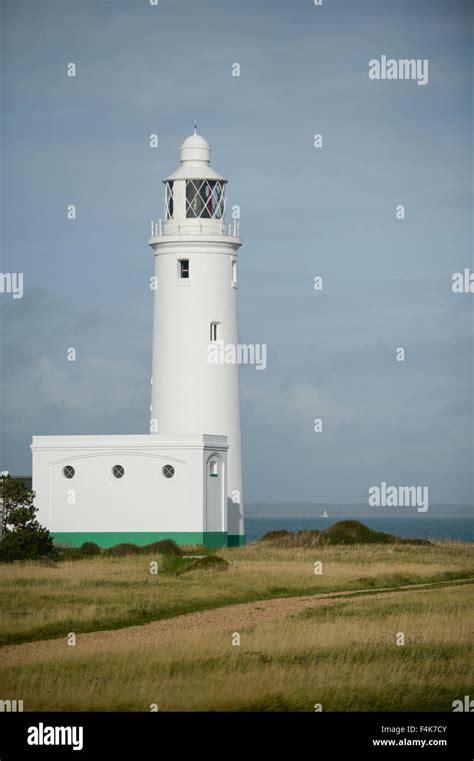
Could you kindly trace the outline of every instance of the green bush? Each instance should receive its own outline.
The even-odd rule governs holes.
[[[321,531],[310,529],[299,531],[295,533],[285,530],[272,531],[261,537],[260,541],[268,542],[271,546],[284,548],[297,547],[312,547],[320,545],[379,544],[398,544],[431,545],[430,541],[426,539],[402,539],[388,533],[373,530],[357,520],[340,521]]]
[[[57,555],[59,560],[78,560],[90,558],[91,557],[98,556],[103,553],[101,549],[95,542],[85,542],[79,547],[70,547],[60,546],[56,548]]]
[[[17,481],[10,476],[0,477],[0,495],[3,505],[2,516],[1,516],[3,532],[0,544],[0,561],[7,562],[12,562],[16,560],[36,560],[42,557],[55,557],[56,553],[52,538],[46,528],[40,525],[36,517],[38,511],[33,504],[34,494],[31,490],[27,489],[23,482]]]
[[[47,529],[39,526],[35,520],[33,525],[28,525],[10,530],[6,531],[0,544],[0,562],[11,562],[17,560],[34,560],[42,558],[46,556],[55,557],[55,551],[52,539]]]
[[[163,555],[182,556],[183,552],[176,542],[170,539],[164,539],[166,540],[157,541],[141,547],[139,549],[140,553],[145,554],[157,553]]]
[[[320,540],[320,544],[326,545],[349,544],[365,544],[369,543],[390,544],[397,541],[397,537],[387,533],[373,530],[369,528],[361,522],[354,520],[344,520],[336,523],[326,529],[321,533]]]
[[[272,541],[279,540],[283,538],[291,538],[294,533],[287,530],[282,529],[280,530],[276,530],[265,533],[262,537],[260,537],[259,541]]]
[[[278,530],[270,532],[261,537],[260,541],[264,541],[268,543],[273,547],[282,548],[308,547],[318,545],[319,539],[320,531],[315,529],[306,529],[295,533],[287,530]]]
[[[143,546],[139,546],[131,543],[122,543],[103,550],[99,546],[93,542],[85,542],[78,548],[59,547],[57,551],[59,558],[63,560],[77,560],[102,555],[116,557],[122,557],[140,554],[158,554],[175,557],[180,557],[184,554],[181,549],[173,540],[166,539]]]
[[[122,543],[113,546],[105,550],[105,554],[109,556],[120,557],[139,554],[141,548],[131,543]]]
[[[321,531],[316,529],[305,529],[297,532],[295,536],[295,542],[293,546],[302,547],[308,547],[318,545],[320,540]]]
[[[393,534],[372,530],[362,523],[355,520],[346,520],[334,524],[322,532],[320,538],[320,543],[328,545],[341,544],[367,544],[372,543],[385,544],[431,545],[430,541],[426,539],[414,539],[410,538],[402,539]]]
[[[92,542],[86,542],[81,545],[80,550],[81,554],[85,557],[101,555],[101,549],[96,543]]]

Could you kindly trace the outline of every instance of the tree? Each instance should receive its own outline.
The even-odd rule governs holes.
[[[0,501],[3,505],[1,520],[2,524],[2,538],[0,544],[0,561],[9,561],[25,559],[36,559],[43,556],[54,555],[55,551],[52,540],[47,529],[41,526],[36,517],[38,511],[33,504],[34,492],[28,489],[23,482],[17,481],[9,476],[5,476],[0,479]]]
[[[14,479],[9,475],[0,477],[0,505],[2,505],[1,525],[3,531],[0,531],[0,535],[5,530],[8,523],[11,512],[19,507],[29,507],[33,506],[34,492],[28,489],[22,481]]]

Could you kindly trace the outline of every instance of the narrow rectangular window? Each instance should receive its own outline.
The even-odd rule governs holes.
[[[166,203],[166,219],[173,219],[174,211],[173,186],[173,181],[171,181],[166,183],[166,197],[165,195]]]
[[[218,323],[214,322],[210,324],[210,340],[213,341],[217,341],[217,324]]]
[[[232,260],[232,285],[235,286],[237,285],[237,264],[236,259]]]
[[[181,259],[183,260],[179,260],[179,277],[182,279],[188,279],[189,277],[189,260],[187,259]]]
[[[217,461],[211,461],[210,464],[210,476],[213,477],[217,477],[218,475],[218,466]]]

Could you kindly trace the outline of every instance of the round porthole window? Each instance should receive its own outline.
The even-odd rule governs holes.
[[[63,468],[63,474],[67,479],[71,479],[73,478],[75,474],[75,470],[73,466],[69,465],[68,465]]]
[[[167,464],[162,468],[162,472],[164,476],[164,477],[168,478],[168,479],[173,477],[175,472],[175,470],[173,466],[169,464]]]
[[[125,473],[123,466],[119,465],[114,465],[112,471],[113,474],[115,478],[122,478],[124,475],[124,471]]]

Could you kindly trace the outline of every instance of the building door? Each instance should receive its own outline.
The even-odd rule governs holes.
[[[220,532],[224,531],[223,520],[223,501],[224,497],[223,490],[223,464],[221,458],[216,455],[212,455],[207,462],[206,489],[206,532]]]

